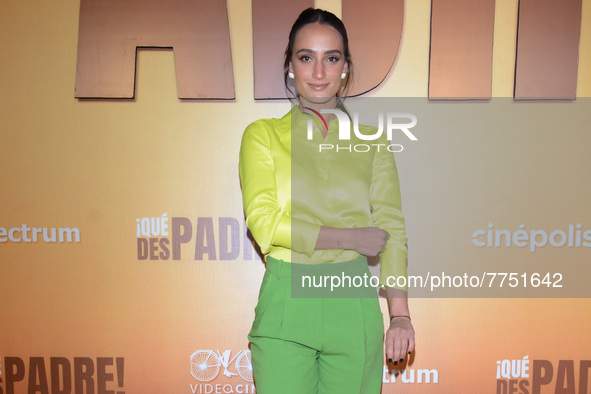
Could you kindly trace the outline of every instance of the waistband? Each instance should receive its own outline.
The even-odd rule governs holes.
[[[303,273],[310,274],[321,275],[324,273],[342,272],[350,274],[361,273],[365,273],[369,272],[367,257],[362,255],[352,260],[341,262],[337,262],[317,264],[308,264],[294,263],[275,258],[267,254],[266,259],[266,270],[278,276],[291,277],[293,269],[299,274]]]

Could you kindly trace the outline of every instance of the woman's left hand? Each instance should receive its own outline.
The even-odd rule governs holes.
[[[396,364],[403,361],[405,357],[414,351],[415,341],[415,332],[410,319],[406,317],[395,317],[392,321],[386,333],[385,345],[386,355],[389,362]]]

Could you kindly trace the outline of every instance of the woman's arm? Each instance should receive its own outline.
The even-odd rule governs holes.
[[[390,323],[386,333],[385,344],[386,355],[389,361],[395,364],[402,362],[406,355],[414,350],[415,342],[415,333],[411,321],[408,303],[407,284],[407,256],[408,252],[404,218],[402,214],[401,200],[398,175],[393,155],[386,150],[376,152],[374,159],[372,182],[370,193],[370,200],[373,224],[387,231],[390,237],[385,249],[380,258],[380,285],[386,292],[390,314],[389,319]],[[403,283],[394,279],[404,277]],[[390,143],[384,136],[384,143]]]
[[[390,326],[386,332],[385,346],[387,359],[396,366],[398,362],[402,362],[406,355],[411,353],[414,349],[415,339],[414,329],[411,323],[408,302],[407,291],[385,286],[388,301]],[[349,229],[323,226],[320,230],[315,249],[351,249],[367,256],[374,256],[386,250],[387,233],[382,229],[375,227]]]
[[[385,289],[390,287],[407,290],[406,281],[398,284],[397,277],[407,277],[407,237],[405,229],[405,221],[402,211],[401,197],[398,174],[393,154],[385,149],[381,149],[375,153],[373,165],[372,178],[370,190],[370,206],[373,225],[386,231],[389,236],[385,251],[380,255],[380,277],[379,286]],[[390,142],[383,136],[383,140],[378,141],[385,144]]]
[[[276,167],[278,160],[282,166],[290,166],[290,157],[288,151],[281,149],[273,152],[274,146],[281,148],[273,120],[264,119],[252,123],[246,129],[242,137],[239,160],[239,168],[242,191],[243,202],[246,218],[246,224],[264,254],[269,253],[272,246],[280,246],[311,256],[320,230],[320,225],[290,217],[289,207],[282,206],[278,200],[278,186],[276,180]]]

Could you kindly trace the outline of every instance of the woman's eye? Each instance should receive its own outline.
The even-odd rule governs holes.
[[[330,62],[337,62],[341,59],[337,56],[330,56],[327,60]]]
[[[303,55],[299,57],[299,60],[306,62],[310,60],[311,60],[310,56],[306,55]]]

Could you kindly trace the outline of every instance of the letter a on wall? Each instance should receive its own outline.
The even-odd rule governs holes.
[[[225,0],[178,0],[172,3],[165,0],[81,0],[78,45],[78,54],[75,98],[133,98],[135,94],[135,79],[136,51],[138,47],[173,48],[174,54],[178,94],[180,99],[234,99],[233,73],[227,9]]]

